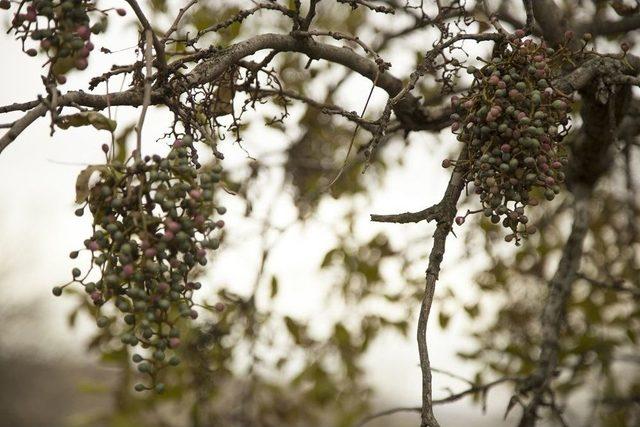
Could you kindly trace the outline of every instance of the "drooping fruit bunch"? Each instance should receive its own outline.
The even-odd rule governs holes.
[[[92,34],[98,34],[104,31],[106,27],[106,20],[102,18],[92,24],[89,16],[89,12],[96,10],[93,0],[26,0],[21,2],[13,17],[11,25],[17,36],[23,40],[23,44],[29,39],[39,42],[39,46],[47,55],[51,63],[52,69],[59,83],[66,81],[64,75],[71,67],[82,71],[88,67],[88,58],[94,49],[94,45],[90,40]],[[30,47],[24,51],[30,56],[36,56],[38,52],[36,48]],[[0,2],[0,8],[7,9],[11,6],[10,2]],[[119,9],[118,14],[123,15],[127,12]]]
[[[469,155],[467,181],[473,183],[475,192],[480,196],[483,214],[496,224],[500,222],[511,231],[504,240],[519,242],[520,238],[535,233],[536,228],[530,224],[525,212],[526,205],[537,205],[538,201],[531,193],[538,186],[547,200],[552,200],[560,190],[559,184],[565,180],[562,170],[567,161],[561,142],[568,129],[568,114],[570,99],[552,87],[552,82],[566,54],[562,49],[556,51],[530,39],[523,39],[525,33],[520,30],[508,38],[499,49],[494,50],[494,57],[481,69],[470,66],[466,70],[475,77],[469,93],[462,97],[452,96],[452,105],[454,109],[452,129],[458,136],[458,140],[466,144]],[[446,168],[456,162],[446,159],[443,164]],[[464,218],[459,216],[458,223],[464,222]]]
[[[202,286],[190,279],[196,265],[206,265],[208,250],[216,250],[220,244],[216,234],[224,225],[223,221],[210,218],[215,214],[225,214],[225,208],[214,204],[214,190],[220,178],[221,167],[202,168],[197,162],[190,135],[176,141],[166,159],[156,155],[118,166],[113,164],[96,168],[101,174],[100,180],[89,192],[84,206],[75,211],[80,216],[87,207],[93,216],[93,235],[83,243],[91,255],[91,268],[84,276],[79,268],[74,268],[72,272],[73,280],[65,286],[79,282],[97,307],[97,325],[119,335],[123,344],[146,349],[133,357],[140,372],[150,377],[150,385],[137,384],[135,389],[140,391],[154,389],[160,393],[165,387],[158,380],[158,372],[168,365],[176,365],[180,360],[170,352],[180,345],[179,321],[183,318],[196,318],[198,314],[194,308],[193,293]],[[62,294],[63,286],[52,289],[55,295]],[[70,258],[77,258],[80,251],[73,251]],[[99,274],[91,273],[98,268]]]

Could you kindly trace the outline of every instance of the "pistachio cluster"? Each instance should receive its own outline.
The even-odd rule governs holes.
[[[73,268],[71,283],[80,283],[98,309],[97,325],[119,335],[123,344],[134,347],[141,345],[148,357],[136,353],[133,358],[140,372],[149,376],[150,384],[136,384],[136,391],[153,389],[161,393],[165,386],[158,381],[158,372],[166,366],[179,364],[179,359],[170,352],[181,344],[178,323],[181,318],[196,318],[198,314],[194,307],[193,294],[202,284],[189,280],[196,265],[206,265],[208,251],[218,249],[219,239],[215,236],[224,225],[223,221],[210,218],[216,213],[220,215],[225,214],[225,208],[214,204],[214,191],[221,174],[221,167],[205,168],[198,164],[190,135],[175,141],[169,155],[165,159],[157,155],[118,166],[112,164],[101,169],[101,180],[91,188],[84,206],[75,212],[81,216],[87,207],[93,216],[93,235],[84,242],[85,249],[91,253],[91,269],[84,276],[79,268]],[[52,289],[55,295],[62,294],[63,286]],[[70,258],[77,258],[80,251],[73,251]],[[116,310],[105,308],[110,300]],[[94,267],[99,270],[99,275],[91,274]]]
[[[525,214],[525,207],[538,205],[538,201],[531,193],[536,188],[540,188],[545,199],[552,200],[560,191],[560,185],[565,179],[563,168],[567,160],[562,144],[562,140],[568,128],[569,119],[568,115],[570,99],[553,87],[552,82],[564,54],[562,50],[557,51],[533,40],[524,38],[524,32],[518,30],[494,53],[494,57],[481,70],[469,65],[466,71],[474,76],[474,81],[469,92],[462,97],[452,96],[452,129],[467,147],[469,155],[467,181],[473,183],[475,192],[480,198],[483,214],[496,224],[500,222],[511,232],[504,239],[519,242],[520,238],[535,233],[536,229]],[[453,165],[454,161],[446,159],[443,163],[444,168]],[[456,222],[462,223],[465,218],[459,217]]]
[[[39,47],[49,58],[53,72],[58,82],[62,84],[67,80],[64,75],[71,67],[82,71],[88,67],[88,58],[95,47],[90,39],[92,34],[98,34],[106,30],[106,22],[104,18],[92,23],[88,13],[96,9],[93,1],[87,0],[26,0],[21,3],[11,22],[12,28],[18,37],[25,41],[29,39],[39,42]],[[38,52],[37,48],[31,47],[24,51],[30,56],[36,56]],[[0,9],[10,9],[12,3],[5,1],[0,3]],[[125,9],[116,9],[117,13],[122,16],[126,14]]]

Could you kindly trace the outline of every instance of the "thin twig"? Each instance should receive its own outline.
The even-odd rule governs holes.
[[[152,31],[148,29],[149,30],[145,30],[145,49],[144,53],[146,68],[146,72],[144,86],[144,93],[142,109],[136,128],[137,135],[136,150],[135,158],[140,161],[142,157],[141,153],[142,145],[142,132],[147,110],[151,102],[151,84],[153,77],[152,60],[153,62],[152,51],[152,42],[153,38]]]
[[[151,25],[149,21],[143,12],[136,0],[124,0],[130,5],[145,31],[150,31],[152,36],[152,43],[154,48],[156,52],[156,56],[159,66],[158,68],[163,72],[167,70],[167,65],[165,55],[165,51],[163,43],[161,42],[155,34]]]
[[[180,9],[178,14],[173,22],[171,26],[163,36],[162,41],[164,44],[170,36],[178,29],[178,26],[185,14],[190,8],[198,2],[198,0],[191,0],[186,6]]]
[[[444,398],[432,400],[434,405],[450,403],[457,401],[466,396],[489,391],[492,388],[506,382],[517,382],[522,379],[519,377],[508,376],[510,377],[504,377],[485,384],[473,385],[461,392],[452,394]],[[364,418],[355,427],[361,427],[378,418],[402,412],[421,412],[422,408],[418,405],[413,407],[401,407],[393,408],[375,413]]]

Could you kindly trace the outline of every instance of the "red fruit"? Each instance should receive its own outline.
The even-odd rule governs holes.
[[[84,25],[80,25],[76,30],[76,34],[80,37],[85,40],[89,40],[91,36],[91,30],[88,26]]]
[[[90,51],[93,51],[95,47],[93,43],[89,41],[85,44],[85,48]]]
[[[524,30],[522,29],[517,29],[516,31],[515,29],[514,35],[519,38],[521,38],[525,36],[526,34]]]
[[[225,306],[223,303],[219,302],[214,305],[214,309],[219,312],[220,312],[224,311],[226,307]]]
[[[460,127],[460,123],[458,122],[453,122],[451,126],[451,130],[454,132],[458,131]]]
[[[450,159],[444,159],[442,162],[442,167],[444,168],[448,168],[452,166],[452,163]]]
[[[86,58],[90,55],[90,51],[86,47],[81,48],[78,52],[78,56],[81,58]]]
[[[551,167],[554,169],[561,169],[562,167],[562,163],[558,161],[554,161],[553,163],[552,161]]]
[[[202,190],[198,189],[193,189],[189,191],[189,196],[190,194],[191,198],[196,199],[196,200],[201,198],[202,196]]]
[[[91,293],[90,296],[94,303],[100,302],[102,298],[102,294],[98,291],[95,291]]]
[[[87,248],[92,251],[96,251],[100,249],[100,246],[97,241],[93,241],[93,240],[87,244]]]
[[[166,241],[170,241],[175,237],[174,233],[169,230],[166,230],[162,238]]]
[[[504,144],[500,147],[501,149],[501,151],[505,153],[509,153],[511,150],[511,146],[508,144]]]
[[[176,233],[181,230],[181,226],[178,222],[170,220],[167,220],[166,223],[166,228],[170,231],[174,233]]]
[[[195,225],[199,227],[205,224],[205,218],[203,215],[199,214],[194,217],[194,221]]]
[[[457,95],[453,95],[451,98],[451,105],[452,107],[456,107],[458,105],[459,101],[459,97]]]
[[[25,19],[31,22],[32,22],[36,21],[37,17],[37,13],[36,10],[32,8],[28,8],[27,12],[25,16]]]
[[[117,11],[118,15],[122,16],[126,16],[127,12],[126,10],[122,8],[118,8],[117,10],[116,8],[116,13]]]
[[[460,225],[464,224],[465,220],[465,217],[461,216],[457,216],[455,219],[456,224],[460,226]]]
[[[499,81],[500,83],[500,78],[497,76],[493,75],[488,79],[488,83],[491,85],[498,85]]]
[[[574,36],[574,32],[570,30],[566,31],[564,35],[566,39],[572,39]]]
[[[144,255],[149,258],[150,258],[154,257],[157,253],[157,250],[154,248],[147,248],[146,250],[145,248]]]
[[[159,284],[158,282],[157,288],[160,293],[166,293],[170,290],[170,286],[168,283],[164,282],[160,282]]]
[[[226,225],[225,224],[224,220],[218,220],[215,224],[217,228],[222,228]]]
[[[173,349],[179,347],[181,343],[180,338],[174,337],[169,339],[169,347]]]
[[[134,272],[134,266],[130,264],[128,264],[123,267],[123,273],[125,277],[127,277],[131,276]]]
[[[88,60],[85,58],[79,58],[77,59],[76,59],[74,64],[77,69],[80,70],[85,70],[88,66]]]
[[[65,84],[67,80],[66,76],[62,75],[57,75],[56,78],[56,82],[57,80],[58,84]]]

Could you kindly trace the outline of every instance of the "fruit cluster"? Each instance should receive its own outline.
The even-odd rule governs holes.
[[[20,7],[14,15],[11,25],[17,35],[25,41],[29,38],[40,43],[40,47],[49,57],[53,71],[58,82],[62,84],[66,81],[65,72],[72,68],[83,70],[87,68],[89,55],[94,50],[94,46],[90,39],[92,34],[98,34],[106,30],[106,21],[103,19],[91,24],[88,12],[95,10],[93,2],[89,0],[27,0],[20,3]],[[38,52],[36,48],[29,48],[24,51],[30,56],[36,56]],[[0,1],[0,8],[9,9],[11,5],[9,1]],[[122,15],[127,14],[125,10],[117,9],[118,14]]]
[[[568,114],[570,99],[555,89],[551,83],[564,56],[562,48],[558,51],[529,39],[524,39],[524,32],[520,30],[508,38],[502,47],[494,52],[494,56],[481,70],[469,65],[466,71],[474,76],[472,87],[464,97],[452,96],[452,129],[460,141],[466,144],[469,155],[467,181],[473,183],[475,192],[480,197],[483,214],[496,224],[500,222],[511,231],[504,240],[519,242],[520,238],[535,233],[536,227],[529,224],[525,211],[526,205],[535,205],[539,202],[531,193],[538,186],[547,200],[552,200],[560,190],[559,184],[565,180],[562,170],[567,161],[561,142],[568,129]],[[443,163],[444,168],[453,165],[454,161],[446,159]],[[456,219],[459,224],[465,221],[463,216]]]
[[[181,344],[178,323],[182,317],[195,319],[199,314],[194,309],[193,292],[201,287],[201,283],[190,281],[195,266],[206,264],[208,251],[217,249],[220,241],[215,235],[224,225],[224,221],[211,219],[214,213],[225,214],[225,208],[214,204],[214,190],[220,178],[221,168],[217,166],[212,168],[200,167],[196,160],[191,137],[186,136],[175,141],[171,151],[165,159],[157,155],[140,160],[132,160],[121,166],[112,165],[101,168],[101,179],[90,190],[84,206],[75,211],[77,215],[82,215],[87,206],[93,216],[93,235],[83,243],[91,255],[91,268],[84,276],[78,267],[72,270],[73,280],[64,286],[80,283],[98,309],[97,325],[119,335],[123,344],[146,349],[148,358],[136,353],[133,358],[139,371],[151,377],[150,385],[136,384],[137,391],[154,389],[161,393],[165,386],[158,381],[158,372],[166,366],[179,364],[179,359],[170,352]],[[100,271],[96,281],[89,280],[94,267]],[[52,289],[55,295],[62,294],[63,286]],[[115,310],[106,308],[107,301],[112,301]],[[70,258],[77,258],[80,251],[73,251]]]

